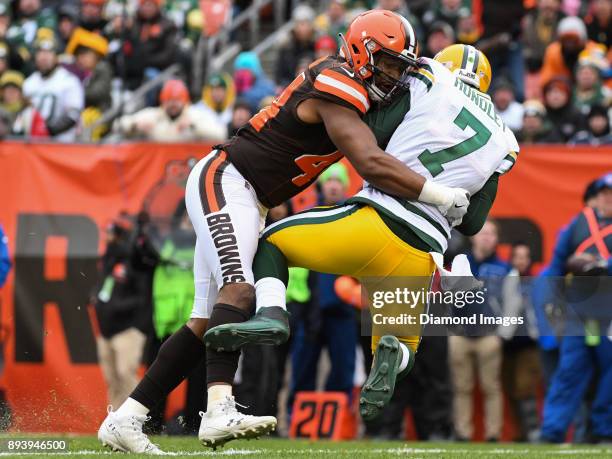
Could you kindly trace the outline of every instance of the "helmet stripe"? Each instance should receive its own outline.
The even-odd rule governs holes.
[[[410,23],[405,17],[401,15],[396,13],[400,19],[404,27],[404,31],[407,39],[404,46],[408,51],[412,53],[416,53],[416,39],[414,29]]]
[[[402,17],[404,23],[406,28],[407,28],[409,35],[409,42],[406,46],[407,49],[411,52],[415,52],[416,46],[416,40],[415,33],[412,26],[406,19]]]
[[[480,56],[480,52],[474,48],[474,53],[475,55],[473,69],[473,71],[476,75],[478,72],[478,68]]]
[[[469,52],[469,49],[467,45],[463,45],[462,50],[462,56],[461,69],[466,69],[467,65],[467,61]]]

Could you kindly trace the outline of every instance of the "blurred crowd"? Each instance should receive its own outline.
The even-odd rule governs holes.
[[[454,42],[476,45],[491,59],[494,79],[490,94],[505,123],[516,133],[522,143],[562,143],[598,145],[610,143],[612,0],[378,0],[335,0],[300,4],[288,3],[293,27],[282,43],[265,53],[272,53],[272,59],[265,59],[250,50],[240,53],[225,71],[209,75],[201,88],[192,88],[193,55],[208,19],[197,1],[157,0],[12,0],[0,0],[0,137],[51,139],[64,142],[133,139],[169,142],[218,141],[230,136],[316,58],[336,53],[339,35],[356,15],[368,8],[384,8],[407,16],[417,31],[422,55],[430,57]],[[171,65],[178,64],[180,78],[153,87],[146,93],[144,110],[116,117],[102,117],[112,107],[122,106],[121,101],[146,82],[152,80]],[[228,18],[250,5],[237,2],[228,9]],[[271,22],[271,17],[261,16],[261,23]]]

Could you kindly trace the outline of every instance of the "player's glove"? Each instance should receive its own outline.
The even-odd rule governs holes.
[[[461,222],[463,217],[467,212],[470,194],[467,190],[460,188],[453,188],[438,184],[430,180],[426,180],[418,200],[420,201],[435,205],[438,209],[447,219],[452,226],[458,226]]]

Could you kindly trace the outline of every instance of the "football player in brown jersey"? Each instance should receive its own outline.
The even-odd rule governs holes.
[[[202,338],[206,330],[219,325],[248,321],[255,295],[252,263],[267,210],[287,200],[311,184],[327,167],[345,156],[366,181],[387,193],[436,205],[449,218],[459,218],[466,212],[469,201],[466,190],[443,186],[425,178],[379,148],[374,136],[362,119],[373,103],[385,103],[406,89],[401,77],[417,63],[417,41],[413,28],[405,18],[387,10],[372,10],[359,15],[349,26],[338,56],[323,58],[313,63],[303,72],[268,106],[255,115],[229,142],[218,146],[195,166],[189,177],[186,190],[187,208],[197,235],[194,263],[195,297],[191,320],[163,344],[156,360],[126,402],[116,411],[110,411],[99,430],[99,439],[104,444],[127,452],[159,452],[142,431],[142,425],[150,409],[180,383],[206,354],[208,393],[208,407],[202,418],[199,434],[200,441],[209,446],[217,446],[235,438],[252,438],[269,432],[277,426],[274,416],[246,416],[237,410],[231,387],[238,364],[239,351],[204,348]],[[266,308],[275,319],[285,314],[281,308]],[[277,339],[281,342],[287,338],[280,333]]]

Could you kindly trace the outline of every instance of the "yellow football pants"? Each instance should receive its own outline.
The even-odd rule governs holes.
[[[287,259],[289,266],[296,266],[319,272],[352,276],[359,279],[370,278],[408,277],[422,279],[422,286],[427,291],[435,266],[429,254],[416,249],[400,239],[387,227],[374,209],[368,206],[350,204],[337,207],[320,207],[293,216],[276,223],[267,228],[262,236],[280,250]],[[416,351],[420,340],[420,334],[396,337]],[[374,352],[380,336],[372,336],[372,348]]]

